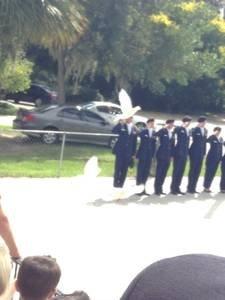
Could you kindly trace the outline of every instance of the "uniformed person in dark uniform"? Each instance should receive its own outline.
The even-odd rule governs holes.
[[[154,124],[154,120],[155,119],[151,118],[147,120],[147,128],[142,130],[139,135],[140,139],[140,145],[137,152],[136,157],[138,160],[137,171],[136,184],[139,185],[144,185],[144,190],[140,193],[137,194],[140,195],[148,195],[145,189],[145,185],[147,181],[149,174],[151,166],[153,155],[154,157],[156,146],[156,141]]]
[[[206,151],[207,130],[205,128],[206,121],[206,117],[203,116],[198,118],[198,125],[194,128],[193,128],[191,133],[192,139],[192,143],[189,150],[190,162],[190,167],[188,177],[188,181],[187,192],[192,194],[197,193],[196,188],[198,180],[201,170],[202,164]]]
[[[225,155],[223,155],[221,163],[221,172],[220,187],[220,191],[221,193],[225,193]]]
[[[190,132],[188,128],[191,122],[192,118],[188,116],[185,116],[182,120],[182,124],[181,126],[177,126],[174,130],[175,139],[175,143],[173,151],[173,168],[171,188],[171,193],[175,195],[180,194],[186,194],[182,192],[181,193],[180,187],[185,168],[188,156],[190,137]]]
[[[221,132],[221,128],[219,127],[215,127],[213,131],[213,134],[207,139],[207,143],[211,144],[210,145],[210,148],[207,154],[206,161],[206,167],[204,179],[204,184],[203,184],[205,193],[206,192],[211,192],[210,189],[211,184],[213,180],[217,170],[220,162],[222,158],[223,144],[223,139],[219,136]]]
[[[113,153],[115,154],[115,162],[114,179],[113,186],[117,188],[122,188],[124,184],[129,166],[134,158],[136,153],[137,137],[137,128],[133,125],[132,120],[132,116],[120,121],[113,129],[112,131],[114,134],[118,134],[118,139],[113,149]]]
[[[156,153],[157,164],[156,169],[156,173],[154,185],[155,193],[157,195],[165,194],[162,189],[163,184],[166,177],[167,171],[168,171],[172,155],[172,152],[174,144],[174,136],[173,134],[174,120],[167,120],[166,122],[166,126],[158,131],[158,132],[154,135],[158,137],[159,141],[159,147]]]

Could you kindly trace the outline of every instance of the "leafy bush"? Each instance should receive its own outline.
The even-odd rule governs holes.
[[[16,115],[17,110],[12,104],[4,102],[0,102],[0,115]]]
[[[32,68],[33,64],[26,59],[22,57],[18,57],[15,59],[8,58],[1,64],[0,75],[0,89],[7,92],[16,92],[25,90],[29,88],[30,84],[30,77],[32,70]]]

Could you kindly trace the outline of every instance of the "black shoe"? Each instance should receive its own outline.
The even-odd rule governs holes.
[[[136,195],[141,196],[146,195],[145,191],[143,191],[139,193],[136,193]]]
[[[142,196],[145,195],[149,195],[147,196],[151,195],[145,191],[147,190],[143,190],[142,192],[138,193],[135,194],[137,195]]]
[[[221,189],[220,193],[225,193],[225,190],[223,189]]]
[[[144,195],[149,196],[152,194],[145,192],[147,191],[144,191]]]
[[[178,192],[174,191],[169,192],[173,195],[178,195]]]
[[[161,195],[168,195],[166,193],[162,192],[161,191]]]
[[[187,193],[194,194],[198,194],[200,193],[195,190],[188,190]]]
[[[155,192],[155,195],[159,196],[163,193],[160,192]]]
[[[186,193],[179,190],[178,189],[177,194],[183,195],[187,194]]]
[[[205,187],[204,192],[209,193],[213,192],[209,189],[207,188],[206,188]]]
[[[145,194],[144,191],[142,192],[134,194],[138,196],[143,196]]]

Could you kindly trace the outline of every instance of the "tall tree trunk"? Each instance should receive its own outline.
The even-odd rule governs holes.
[[[64,52],[62,48],[60,46],[57,51],[58,70],[58,103],[61,104],[65,103],[65,71],[64,56]]]

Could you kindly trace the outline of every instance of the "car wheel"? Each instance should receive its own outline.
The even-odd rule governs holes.
[[[35,106],[40,107],[42,104],[42,99],[38,98],[36,99],[35,100]]]
[[[146,129],[146,124],[143,122],[139,122],[134,125],[140,130],[144,129],[145,127]]]
[[[108,144],[111,149],[113,149],[117,141],[117,137],[113,137],[109,140],[109,144]]]
[[[57,133],[51,132],[47,132],[43,134],[42,133],[41,138],[43,143],[48,144],[48,145],[57,143],[59,139],[59,135]],[[53,131],[57,131],[57,128],[46,128],[43,130]]]

